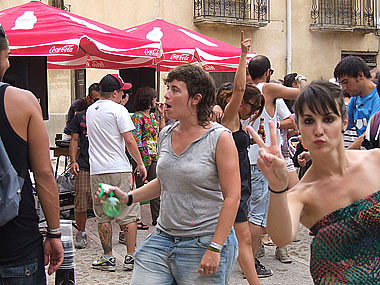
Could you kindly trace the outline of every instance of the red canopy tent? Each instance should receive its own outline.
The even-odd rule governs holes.
[[[127,35],[136,37],[149,39],[161,43],[164,57],[160,64],[161,71],[167,71],[181,64],[195,63],[199,62],[205,71],[235,71],[238,65],[240,56],[240,48],[222,42],[176,25],[172,24],[161,19],[157,19],[150,22],[124,30]],[[247,62],[256,55],[255,53],[249,53],[247,57]]]
[[[85,18],[42,3],[38,1],[32,1],[26,4],[0,11],[0,22],[4,28],[9,39],[11,54],[26,56],[47,56],[48,62],[48,68],[64,69],[73,68],[98,68],[117,69],[147,66],[156,64],[161,54],[161,48],[160,44],[147,39],[130,36],[120,30]]]

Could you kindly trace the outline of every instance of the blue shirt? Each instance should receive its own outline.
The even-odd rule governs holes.
[[[347,107],[348,115],[348,120],[349,118],[347,129],[354,127],[356,128],[357,134],[358,136],[362,135],[365,131],[368,123],[370,119],[376,112],[380,110],[380,100],[379,95],[375,87],[370,93],[362,97],[358,96],[356,97],[352,97],[349,102]]]

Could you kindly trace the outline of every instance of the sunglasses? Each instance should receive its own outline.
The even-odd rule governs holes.
[[[273,75],[274,71],[273,69],[270,69],[270,75]]]

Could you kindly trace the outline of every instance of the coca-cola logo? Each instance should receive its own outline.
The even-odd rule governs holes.
[[[105,68],[105,66],[103,62],[101,61],[92,61],[91,64],[92,67],[95,68]]]
[[[203,67],[205,71],[215,71],[215,67],[211,65],[204,65]]]
[[[153,56],[157,57],[159,54],[160,50],[158,49],[145,49],[144,52],[145,55],[149,56]]]
[[[190,55],[188,54],[173,54],[170,56],[170,60],[181,61],[188,61],[190,57]]]
[[[74,45],[67,45],[60,47],[52,46],[49,51],[49,54],[59,54],[68,53],[72,53],[74,48]]]

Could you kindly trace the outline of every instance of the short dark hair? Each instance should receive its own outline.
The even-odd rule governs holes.
[[[287,74],[284,78],[283,81],[283,85],[287,87],[293,87],[292,85],[295,81],[296,83],[296,78],[298,74],[296,73],[289,73],[291,74]]]
[[[135,111],[140,111],[150,109],[152,106],[153,99],[157,97],[156,93],[157,94],[155,89],[150,87],[140,87],[136,92],[134,96],[134,100],[133,104],[134,104]]]
[[[268,69],[271,69],[271,65],[269,60],[266,56],[262,55],[257,55],[251,59],[248,65],[248,70],[252,80],[254,80],[263,76]]]
[[[202,99],[197,106],[197,114],[198,122],[201,126],[205,126],[209,123],[211,116],[212,112],[212,108],[215,102],[215,83],[211,76],[205,72],[202,68],[194,65],[182,65],[173,69],[168,75],[166,79],[164,80],[165,84],[170,83],[175,80],[181,81],[185,83],[188,91],[189,99],[194,97],[198,93],[202,95]]]
[[[4,29],[0,23],[0,51],[2,51],[9,48],[8,38],[5,33]]]
[[[371,78],[371,76],[369,68],[362,58],[355,56],[347,56],[340,61],[335,68],[334,72],[334,76],[337,80],[338,79],[343,76],[350,76],[355,78],[358,77],[360,72],[364,72],[363,73],[366,78]]]
[[[94,83],[90,85],[88,89],[88,94],[91,98],[92,91],[96,91],[100,92],[100,87],[99,83]]]
[[[313,81],[300,92],[295,103],[295,110],[296,120],[298,121],[299,117],[304,115],[304,107],[307,106],[312,113],[322,115],[327,113],[331,110],[337,115],[344,119],[346,118],[347,114],[346,108],[342,91],[340,87],[330,82],[325,80],[319,81]]]
[[[246,84],[245,93],[244,91],[243,100],[245,102],[249,102],[249,100],[254,99],[255,101],[255,103],[254,103],[257,108],[257,111],[255,115],[251,120],[252,121],[256,120],[261,114],[264,108],[265,103],[265,99],[263,95],[261,93],[259,89],[255,86],[251,84]]]

